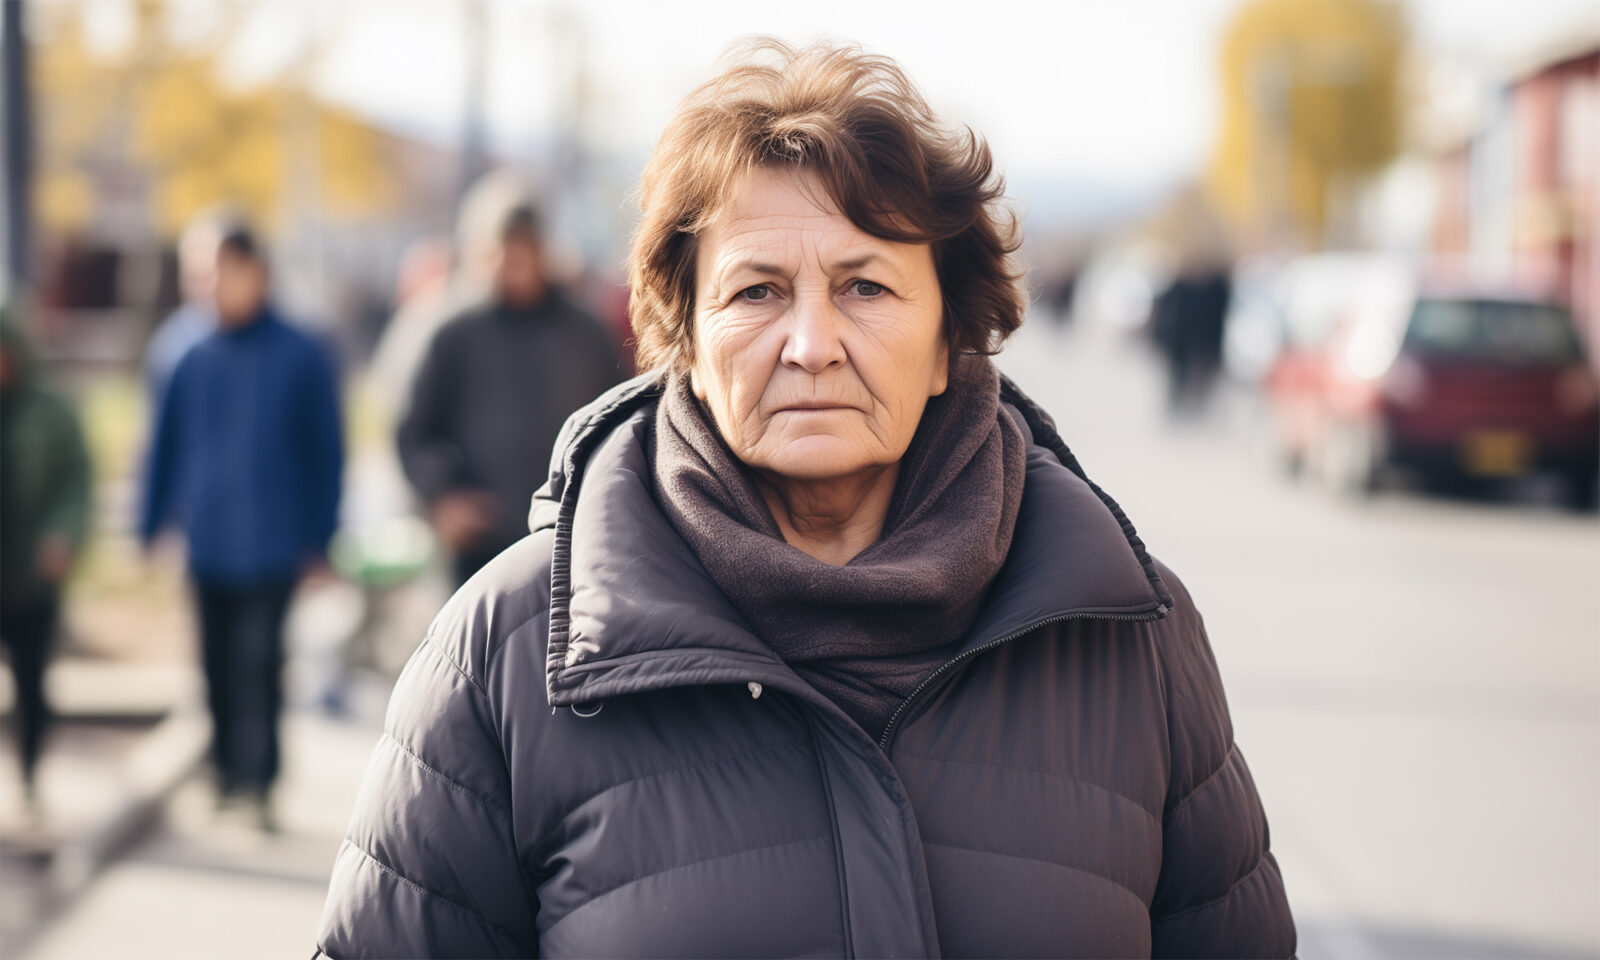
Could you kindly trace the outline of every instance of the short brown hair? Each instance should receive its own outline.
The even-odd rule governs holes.
[[[968,128],[946,129],[896,62],[853,47],[822,43],[798,49],[769,38],[736,47],[731,67],[690,94],[666,128],[643,173],[638,194],[642,214],[629,259],[631,317],[640,369],[667,365],[682,369],[693,361],[693,325],[697,239],[748,172],[758,166],[789,166],[815,173],[837,207],[861,230],[883,239],[930,245],[942,293],[945,331],[952,356],[967,352],[993,353],[1021,323],[1025,301],[1014,256],[1021,239],[1015,215],[1002,204],[1004,189],[984,140]]]

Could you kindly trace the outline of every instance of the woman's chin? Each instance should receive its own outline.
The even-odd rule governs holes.
[[[802,481],[823,481],[841,478],[886,465],[880,452],[863,449],[863,445],[850,439],[829,435],[813,435],[789,441],[767,455],[752,459],[750,466],[784,479]]]

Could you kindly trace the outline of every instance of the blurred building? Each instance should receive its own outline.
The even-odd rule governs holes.
[[[1474,122],[1435,148],[1438,190],[1431,247],[1435,255],[1464,259],[1476,270],[1508,278],[1520,284],[1545,290],[1571,310],[1595,362],[1600,344],[1600,141],[1600,22],[1591,21],[1587,28],[1569,32],[1495,78]]]
[[[32,60],[28,85],[35,105],[37,171],[31,195],[36,253],[33,278],[39,310],[33,319],[44,356],[80,367],[124,365],[137,355],[152,326],[178,299],[172,240],[191,217],[220,203],[247,214],[271,241],[276,287],[292,314],[355,339],[369,315],[386,315],[395,265],[406,241],[451,222],[456,192],[457,164],[454,152],[315,97],[309,78],[318,47],[307,40],[297,57],[272,74],[243,87],[228,81],[225,69],[247,22],[245,5],[224,9],[203,35],[179,40],[182,9],[153,1],[130,4],[126,36],[113,46],[93,40],[95,7],[79,2],[28,6]]]

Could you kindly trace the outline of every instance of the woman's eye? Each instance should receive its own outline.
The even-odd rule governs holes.
[[[770,293],[770,288],[764,284],[760,284],[744,289],[736,297],[749,301],[758,301],[767,299]]]
[[[864,297],[875,297],[885,292],[885,288],[881,285],[870,281],[862,280],[854,281],[854,290],[857,295]]]

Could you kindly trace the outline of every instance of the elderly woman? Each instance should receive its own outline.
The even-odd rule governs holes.
[[[568,421],[526,537],[466,584],[440,615],[400,680],[333,877],[318,944],[328,956],[1289,956],[1296,940],[1261,806],[1239,751],[1200,616],[1175,575],[1151,558],[1116,504],[1088,481],[1046,414],[996,372],[988,357],[1023,316],[1012,229],[986,146],[972,135],[947,132],[894,63],[846,48],[765,45],[690,96],[665,132],[644,174],[631,269],[633,323],[648,374],[609,393]]]

